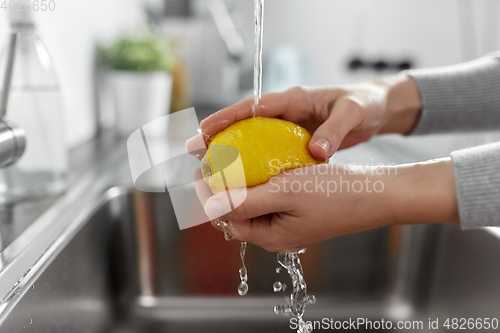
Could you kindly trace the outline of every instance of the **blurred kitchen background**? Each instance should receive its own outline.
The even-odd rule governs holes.
[[[276,316],[271,308],[283,301],[284,293],[272,293],[272,283],[278,279],[291,283],[276,272],[276,255],[250,245],[247,254],[250,292],[246,298],[237,296],[240,263],[238,242],[227,242],[209,223],[180,231],[168,193],[146,193],[134,189],[127,154],[127,134],[163,114],[194,106],[200,119],[253,93],[254,27],[253,0],[50,0],[55,9],[30,12],[50,56],[58,87],[48,71],[37,72],[31,78],[45,77],[52,96],[61,96],[63,117],[57,116],[57,100],[43,106],[40,99],[32,98],[30,106],[36,117],[22,115],[23,107],[7,110],[7,118],[17,116],[16,124],[27,131],[27,152],[11,170],[19,167],[19,187],[30,197],[28,173],[46,183],[35,171],[49,171],[59,183],[57,196],[41,195],[16,202],[3,201],[10,190],[9,173],[0,168],[0,332],[58,332],[289,332],[287,318]],[[405,69],[442,66],[464,62],[500,48],[500,0],[265,0],[263,93],[282,90],[298,85],[338,85],[369,80]],[[500,294],[500,230],[496,227],[465,231],[454,225],[421,225],[382,228],[340,237],[312,246],[301,256],[308,286],[319,302],[307,307],[305,319],[332,318],[336,319],[361,318],[402,320],[498,317]],[[418,137],[384,136],[334,155],[333,162],[370,164],[415,162],[448,155],[452,150],[500,138],[499,132]],[[112,47],[121,36],[143,35],[148,27],[157,34],[144,42],[155,60],[134,64],[135,68],[153,67],[173,74],[135,77],[117,70],[111,78],[109,67],[127,68],[116,55],[133,54],[122,50],[138,41],[124,40]],[[32,62],[47,69],[48,59],[37,39],[26,39]],[[9,23],[0,6],[0,59],[6,60]],[[14,71],[13,92],[19,92],[19,75]]]
[[[264,51],[264,92],[284,89],[297,84],[314,85],[329,85],[358,82],[393,73],[408,66],[415,68],[441,66],[469,60],[500,48],[500,3],[495,0],[428,0],[410,1],[388,0],[267,0],[265,8]],[[95,56],[97,45],[108,42],[122,32],[134,32],[149,24],[166,37],[177,42],[179,55],[186,61],[188,77],[186,83],[189,94],[189,105],[213,111],[251,95],[254,45],[253,0],[224,0],[224,7],[218,1],[202,0],[143,0],[71,1],[56,1],[55,11],[34,12],[34,20],[52,58],[57,71],[65,113],[65,131],[67,147],[73,147],[92,138],[100,127],[107,129],[113,125],[113,115],[108,103],[99,101]],[[4,37],[8,27],[6,18],[2,16],[0,34]],[[233,22],[227,23],[226,10]]]

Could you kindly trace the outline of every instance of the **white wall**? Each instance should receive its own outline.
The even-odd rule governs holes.
[[[292,43],[308,53],[314,68],[314,78],[302,84],[321,85],[337,85],[368,80],[389,73],[364,72],[354,73],[346,70],[346,61],[349,56],[356,53],[369,57],[385,56],[389,57],[412,56],[418,68],[443,66],[469,60],[496,49],[500,49],[500,1],[496,0],[265,0],[264,54],[278,43]],[[372,141],[372,145],[398,150],[406,156],[401,160],[395,160],[393,155],[393,162],[410,162],[449,155],[452,150],[499,140],[500,133],[478,133],[474,134],[462,134],[406,137],[392,136]],[[241,20],[241,30],[250,49],[253,50],[253,0],[233,0],[232,4],[238,9]],[[349,162],[363,163],[364,159],[373,157],[373,146],[366,151],[360,150],[365,148],[355,148],[346,152],[352,158]],[[245,60],[249,67],[253,61],[253,55],[249,54]]]
[[[347,56],[357,52],[374,57],[383,56],[396,57],[409,55],[414,58],[418,67],[433,67],[456,63],[470,59],[500,47],[500,2],[495,0],[307,0],[265,0],[264,53],[277,43],[293,43],[309,53],[315,68],[315,79],[313,83],[320,85],[348,83],[370,79],[377,74],[353,74],[345,70]],[[234,0],[233,4],[240,12],[246,42],[253,50],[252,10],[253,0]],[[250,54],[248,62],[253,61]]]
[[[55,64],[62,92],[66,121],[66,137],[68,146],[74,146],[89,139],[94,135],[96,128],[96,114],[93,78],[94,54],[96,42],[113,35],[123,29],[137,26],[144,23],[143,11],[139,1],[135,0],[56,0],[56,9],[52,12],[39,12],[34,15],[40,33],[50,53]],[[0,24],[5,32],[6,17],[2,15]]]
[[[495,48],[500,48],[500,36],[498,20],[500,16],[500,1],[496,0],[293,0],[266,0],[265,19],[264,51],[270,50],[273,45],[284,42],[293,43],[307,52],[313,61],[315,77],[312,84],[320,85],[349,83],[373,78],[376,74],[353,74],[345,70],[345,61],[348,56],[357,51],[370,56],[396,56],[413,55],[419,67],[440,66],[455,63],[472,58]],[[95,108],[93,80],[93,55],[96,41],[112,35],[118,31],[143,24],[144,19],[140,0],[56,0],[56,11],[34,15],[42,36],[56,64],[63,94],[66,117],[67,145],[73,146],[91,138],[95,132]],[[228,0],[238,12],[238,23],[248,46],[246,62],[249,67],[253,61],[253,0]],[[457,5],[465,3],[465,14],[461,17]],[[5,16],[0,16],[0,30],[5,31]]]

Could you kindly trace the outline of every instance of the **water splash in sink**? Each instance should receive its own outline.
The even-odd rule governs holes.
[[[293,290],[289,300],[289,304],[282,304],[275,306],[274,310],[276,314],[290,313],[298,319],[299,326],[298,333],[308,333],[312,331],[312,328],[307,326],[302,317],[303,317],[306,305],[315,303],[316,299],[314,295],[307,295],[307,286],[304,277],[303,269],[298,256],[301,251],[297,252],[287,252],[283,254],[278,253],[277,258],[279,264],[286,269],[292,280]]]

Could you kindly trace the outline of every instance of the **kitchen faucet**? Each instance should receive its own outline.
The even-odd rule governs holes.
[[[14,62],[14,57],[17,37],[16,33],[12,33],[10,37],[8,52],[8,56],[0,103],[0,168],[8,166],[16,162],[22,155],[24,151],[26,143],[24,130],[16,127],[8,123],[3,120],[7,110],[8,100]]]
[[[9,92],[11,83],[17,35],[13,32],[10,37],[7,62],[0,103],[0,168],[8,166],[16,162],[23,154],[26,143],[24,130],[16,127],[8,123],[3,120],[5,116],[7,108]],[[2,236],[0,233],[0,252],[2,249]]]
[[[223,0],[213,0],[208,3],[208,8],[218,31],[227,48],[230,57],[235,60],[240,60],[244,56],[245,50],[245,45],[242,38],[237,29],[226,5]]]

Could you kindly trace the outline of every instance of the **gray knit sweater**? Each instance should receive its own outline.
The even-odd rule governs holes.
[[[421,95],[423,106],[421,117],[413,134],[419,135],[424,134],[465,131],[491,130],[500,129],[500,52],[495,52],[473,61],[457,65],[433,69],[412,70],[404,72],[415,79]],[[452,152],[451,156],[453,160],[459,213],[462,228],[470,228],[486,226],[500,226],[500,142]]]

